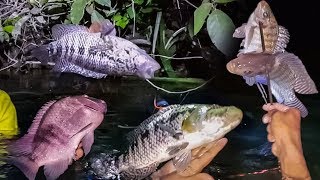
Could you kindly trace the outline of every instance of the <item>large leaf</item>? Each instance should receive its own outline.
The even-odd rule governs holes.
[[[96,0],[94,1],[101,5],[109,7],[111,7],[111,0]]]
[[[215,0],[215,3],[219,3],[223,4],[228,3],[236,0]]]
[[[205,3],[201,4],[194,12],[194,35],[195,35],[199,32],[203,25],[213,6],[212,3]]]
[[[101,22],[106,19],[98,12],[99,11],[94,10],[91,15],[91,22]]]
[[[87,5],[87,0],[74,0],[74,1],[71,7],[70,17],[73,24],[79,24],[79,23],[83,17],[86,5]]]
[[[234,44],[232,35],[235,29],[235,26],[232,21],[230,17],[222,11],[218,9],[215,9],[209,16],[207,20],[207,27],[208,33],[211,39],[211,40],[220,51],[226,55],[230,55],[233,51]]]

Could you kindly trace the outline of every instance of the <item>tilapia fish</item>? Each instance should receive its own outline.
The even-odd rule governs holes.
[[[199,104],[192,104],[188,105],[170,105],[163,108],[142,122],[138,127],[128,134],[129,145],[126,152],[111,160],[103,156],[92,158],[91,164],[91,168],[98,177],[106,179],[116,177],[114,174],[119,174],[122,178],[131,180],[136,179],[142,179],[148,176],[157,169],[158,165],[173,158],[173,161],[178,171],[185,169],[191,160],[191,150],[207,143],[220,139],[227,133],[236,127],[241,122],[243,115],[242,111],[236,107],[232,106],[226,106]]]
[[[285,27],[278,25],[275,17],[270,7],[267,2],[262,0],[258,4],[256,8],[249,18],[247,23],[245,23],[241,26],[236,29],[233,35],[233,37],[239,38],[243,38],[241,45],[244,48],[240,50],[240,53],[257,52],[263,52],[262,47],[260,31],[259,26],[260,21],[263,25],[262,27],[265,46],[265,52],[270,53],[283,52],[287,45],[289,41],[290,36],[288,31]]]
[[[51,101],[44,105],[38,112],[31,126],[28,130],[28,133],[21,138],[9,145],[8,149],[10,156],[8,161],[20,169],[28,179],[35,179],[39,167],[44,166],[44,173],[47,179],[57,179],[68,167],[72,162],[75,157],[75,151],[81,141],[82,143],[85,155],[89,153],[94,140],[94,130],[100,125],[104,118],[104,114],[106,111],[106,103],[102,100],[97,99],[84,95],[76,96],[68,97],[58,100]]]
[[[293,54],[286,52],[281,53],[272,54],[262,53],[252,53],[242,54],[238,57],[234,59],[227,64],[227,68],[230,73],[236,74],[244,77],[247,84],[251,86],[255,83],[267,84],[267,80],[265,75],[267,70],[269,71],[271,90],[277,101],[291,107],[295,107],[299,109],[302,117],[306,117],[308,115],[308,111],[301,101],[296,97],[295,92],[301,94],[313,94],[318,93],[317,89],[314,82],[309,75],[305,67],[299,58]]]
[[[32,55],[40,60],[44,65],[48,62],[54,62],[53,71],[59,73],[63,72],[80,74],[81,75],[98,79],[108,76],[137,76],[146,79],[153,78],[155,71],[160,69],[159,63],[151,57],[143,50],[128,40],[115,36],[115,31],[112,24],[105,24],[102,26],[94,27],[98,24],[94,24],[89,29],[84,26],[61,24],[57,24],[52,27],[52,35],[55,41],[37,48],[32,51]]]

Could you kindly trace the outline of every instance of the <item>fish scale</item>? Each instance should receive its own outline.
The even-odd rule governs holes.
[[[204,144],[221,138],[239,124],[242,118],[242,111],[234,106],[225,106],[198,104],[192,104],[188,105],[171,105],[163,108],[142,122],[140,125],[127,135],[128,145],[127,149],[116,157],[111,159],[106,159],[105,156],[92,158],[90,166],[98,177],[109,179],[120,174],[121,178],[133,180],[145,178],[155,171],[160,163],[164,162],[173,158],[173,161],[180,165],[175,167],[180,170],[188,164],[188,156],[191,160],[191,150]],[[186,132],[183,125],[187,121],[189,122],[198,121],[200,122],[190,125],[194,132]],[[200,123],[209,123],[208,125],[196,126]],[[204,111],[197,111],[201,109]]]
[[[103,35],[100,33],[92,33],[82,26],[58,24],[52,28],[52,33],[55,40],[49,44],[41,46],[33,50],[32,54],[45,64],[49,61],[56,62],[53,71],[59,73],[66,72],[79,74],[85,76],[99,79],[108,76],[130,76],[134,75],[146,79],[154,77],[154,72],[160,69],[160,65],[143,50],[136,45],[129,41],[114,35],[113,31],[109,34]],[[113,27],[110,21],[107,25],[112,27],[106,29],[112,29]]]
[[[103,120],[106,109],[106,104],[103,100],[95,99],[85,95],[78,96],[66,97],[58,100],[50,101],[41,107],[28,130],[27,134],[16,141],[9,144],[8,148],[9,156],[8,162],[14,165],[22,171],[29,180],[34,180],[41,165],[44,166],[44,173],[47,179],[56,179],[65,172],[75,157],[75,152],[79,144],[82,142],[84,153],[86,156],[89,152],[94,141],[94,130],[100,125]]]

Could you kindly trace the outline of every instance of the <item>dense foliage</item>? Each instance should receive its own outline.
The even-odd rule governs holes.
[[[34,47],[51,41],[50,29],[54,24],[61,23],[65,23],[80,24],[89,26],[93,21],[100,21],[104,19],[108,19],[112,21],[117,28],[117,35],[135,42],[162,63],[163,70],[158,76],[181,77],[188,77],[187,61],[201,61],[209,55],[204,53],[200,50],[213,47],[216,49],[214,56],[231,56],[234,52],[234,50],[232,34],[235,28],[233,21],[223,10],[229,4],[234,0],[203,0],[203,2],[182,0],[169,1],[153,0],[76,0],[30,0],[26,1],[20,0],[2,0],[0,3],[0,37],[1,46],[0,63],[0,71],[11,68],[21,70],[35,64],[40,63],[28,57],[28,51]],[[198,53],[192,52],[193,47],[198,47]],[[211,40],[209,45],[205,39]],[[189,56],[197,56],[194,58]]]

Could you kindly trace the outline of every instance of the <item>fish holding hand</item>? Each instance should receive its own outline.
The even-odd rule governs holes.
[[[302,118],[308,116],[308,111],[301,101],[296,97],[295,93],[304,94],[313,94],[318,93],[317,89],[314,82],[309,75],[305,67],[302,62],[297,56],[292,53],[285,52],[281,53],[278,53],[271,54],[267,53],[251,53],[241,54],[236,58],[227,63],[227,70],[231,73],[242,76],[246,81],[247,84],[251,86],[255,83],[259,83],[267,85],[267,80],[266,73],[269,73],[270,82],[270,86],[272,93],[276,98],[277,102],[282,103],[288,106],[297,108],[300,110]]]
[[[44,166],[44,174],[48,180],[56,179],[67,170],[68,167],[73,161],[79,159],[75,153],[79,145],[81,145],[86,156],[90,152],[92,144],[94,143],[94,131],[103,121],[107,106],[105,101],[84,95],[72,96],[63,98],[59,100],[54,100],[47,103],[39,110],[30,127],[25,135],[8,146],[9,157],[8,161],[20,169],[29,180],[34,180],[41,165]]]

